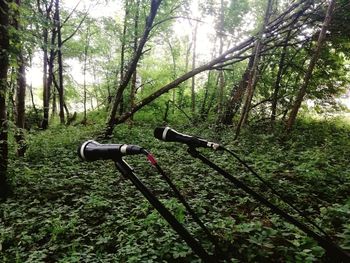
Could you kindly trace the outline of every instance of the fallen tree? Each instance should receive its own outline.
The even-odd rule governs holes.
[[[109,117],[104,134],[105,137],[109,137],[112,133],[115,126],[124,122],[145,106],[149,104],[162,95],[175,88],[185,81],[202,72],[226,67],[243,60],[252,57],[246,54],[249,51],[255,46],[258,38],[257,36],[252,36],[243,42],[236,45],[210,61],[186,73],[162,87],[147,97],[137,103],[127,112],[125,112],[119,116],[116,116],[116,107],[119,105],[114,104],[114,107]],[[314,3],[312,0],[306,1],[294,1],[286,10],[268,23],[265,30],[266,35],[262,44],[267,48],[261,51],[262,54],[271,50],[271,46],[285,46],[285,40],[284,33],[292,31],[291,35],[296,39],[297,34],[294,33],[300,31],[300,24],[311,23],[313,22],[308,20],[310,13],[315,10]],[[137,62],[139,61],[143,46],[139,46],[137,53],[135,53],[134,58],[130,63],[128,74],[131,76],[136,67]],[[120,87],[115,97],[118,103],[123,91],[128,84],[131,78],[125,78]],[[155,14],[153,13],[151,8],[150,16],[154,19]],[[144,34],[149,34],[148,28],[146,28]],[[287,45],[294,45],[295,43],[291,42]]]

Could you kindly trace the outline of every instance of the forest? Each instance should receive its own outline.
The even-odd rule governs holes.
[[[0,262],[305,262],[350,262],[350,0],[107,0],[0,0]]]

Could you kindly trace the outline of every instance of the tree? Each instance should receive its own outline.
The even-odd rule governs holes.
[[[59,97],[59,109],[60,123],[63,124],[65,123],[64,104],[64,94],[63,73],[63,68],[62,51],[63,41],[62,43],[61,28],[60,11],[59,0],[55,0],[55,17],[54,15],[55,28],[57,31],[57,53],[58,73],[58,81],[59,87],[58,91]]]
[[[310,7],[312,3],[309,1],[294,1],[287,7],[288,2],[275,1],[274,8],[280,7],[281,10],[285,10],[281,14],[271,20],[266,31],[265,39],[262,44],[264,46],[259,56],[264,56],[264,52],[266,54],[268,49],[270,53],[275,55],[281,45],[285,45],[282,39],[286,35],[288,31],[292,30],[291,39],[295,39],[298,34],[301,34],[300,29],[304,26],[310,26],[310,22],[308,22],[309,16],[305,14],[305,11],[311,9],[311,12],[315,12]],[[234,116],[240,110],[244,95],[248,87],[249,81],[253,67],[255,52],[252,52],[250,56],[245,56],[245,58],[250,60],[245,66],[246,68],[239,82],[234,82],[233,87],[231,90],[229,98],[226,103],[226,108],[221,118],[222,123],[228,125],[232,125]],[[263,66],[260,62],[262,68],[269,64],[275,63],[272,61],[267,60],[267,64]],[[242,122],[249,115],[245,114],[243,116]],[[266,103],[272,99],[266,98]],[[259,86],[259,82],[256,81],[255,85]],[[295,42],[287,45],[296,45]],[[237,67],[233,68],[236,72]],[[256,15],[260,14],[256,11]],[[260,78],[263,74],[259,74]],[[282,14],[283,19],[280,19]],[[258,10],[261,9],[254,7]],[[250,100],[248,96],[248,101]]]
[[[52,23],[51,16],[52,9],[53,5],[53,0],[48,1],[50,2],[45,1],[42,5],[39,0],[37,0],[37,7],[40,14],[43,22],[42,27],[42,42],[41,46],[43,53],[43,118],[41,126],[43,129],[47,129],[49,122],[49,118],[50,98],[51,90],[48,79],[48,75],[50,76],[52,74],[48,74],[48,66],[49,57],[48,53],[49,39],[49,28],[52,28],[51,23]]]
[[[107,128],[104,135],[111,134],[114,126],[118,124],[122,123],[132,116],[136,112],[156,99],[171,90],[178,87],[182,83],[196,75],[207,70],[220,69],[226,69],[230,67],[234,64],[251,57],[251,56],[245,54],[251,51],[258,37],[255,35],[225,51],[212,60],[197,67],[191,71],[187,72],[168,83],[164,85],[159,89],[153,92],[139,101],[130,111],[125,112],[110,122],[111,125],[107,124]],[[270,22],[266,28],[264,39],[264,49],[261,50],[260,55],[263,55],[275,47],[283,44],[284,40],[283,36],[287,27],[287,30],[293,22],[295,23],[294,18],[301,9],[308,9],[310,6],[310,2],[304,3],[302,0],[297,2],[294,2],[283,12],[277,16]],[[300,19],[305,18],[304,16],[299,19],[301,24],[304,22]],[[301,27],[297,23],[296,28]],[[125,87],[128,85],[124,83]],[[116,111],[116,106],[114,110]]]
[[[245,27],[243,25],[245,16],[249,9],[249,3],[246,1],[223,1],[217,2],[217,7],[214,3],[210,3],[206,8],[206,13],[215,15],[217,21],[215,27],[217,32],[215,37],[219,40],[219,45],[218,49],[220,54],[223,52],[225,43],[232,41],[234,42],[241,37],[247,34]],[[227,74],[225,74],[225,70],[219,68],[219,71],[217,75],[217,83],[215,84],[218,88],[216,89],[217,99],[217,123],[232,124],[232,120],[236,102],[232,101],[238,97],[234,95],[241,89],[238,89],[236,84],[233,85],[229,99],[226,99],[226,94],[225,87],[230,84],[229,79],[233,77],[233,75],[237,73],[239,67],[233,67],[228,69]],[[212,100],[216,99],[212,95]],[[233,35],[234,39],[230,40]],[[244,88],[241,93],[243,94]],[[238,100],[240,100],[239,96]]]
[[[0,1],[0,199],[6,198],[9,193],[9,187],[6,179],[8,159],[8,143],[7,139],[8,135],[7,112],[6,105],[7,81],[8,68],[9,64],[9,23],[9,6],[8,4],[12,1]]]
[[[140,0],[136,0],[136,6],[137,6],[134,18],[134,26],[133,52],[135,52],[137,51],[138,41],[138,36],[140,12],[139,11]],[[130,98],[130,106],[132,109],[135,105],[135,98],[137,90],[136,84],[137,80],[137,68],[136,68],[133,74],[131,83]],[[133,114],[130,119],[133,120]]]
[[[271,113],[271,121],[272,125],[274,124],[276,117],[278,99],[283,73],[285,70],[285,61],[287,53],[287,48],[289,40],[290,40],[291,30],[289,30],[286,36],[279,62],[278,67],[278,71],[276,79],[274,86],[274,90],[272,98]]]
[[[16,102],[16,125],[17,129],[15,137],[18,145],[17,152],[17,156],[24,156],[25,151],[26,149],[25,145],[26,145],[24,136],[25,120],[25,106],[26,84],[26,67],[25,63],[26,63],[24,56],[24,47],[23,42],[18,36],[19,46],[18,50],[16,50],[17,54],[17,79]],[[20,13],[21,7],[21,0],[16,0],[16,6],[17,4],[14,20],[15,28],[17,32],[17,35],[20,35],[23,31],[22,27],[20,23],[21,17]]]
[[[87,77],[89,66],[91,63],[92,57],[94,53],[98,48],[93,46],[92,39],[93,41],[93,35],[98,32],[98,26],[96,25],[97,21],[95,21],[91,18],[87,18],[85,21],[85,26],[82,27],[82,31],[79,41],[84,46],[78,46],[84,50],[81,55],[79,59],[82,63],[83,83],[83,106],[84,110],[82,123],[85,124],[87,123],[87,100],[88,90]],[[97,96],[95,99],[98,100]],[[92,97],[90,95],[90,100]],[[95,71],[94,74],[95,77]]]
[[[110,114],[107,122],[107,126],[105,132],[105,136],[110,136],[113,130],[116,123],[116,119],[115,119],[118,107],[119,107],[122,100],[124,90],[125,90],[129,83],[136,69],[138,61],[140,60],[144,47],[148,39],[150,33],[152,29],[153,22],[156,15],[159,7],[161,3],[161,0],[152,0],[151,5],[150,12],[147,18],[145,27],[143,35],[139,42],[136,52],[135,52],[131,61],[128,66],[127,70],[122,80],[119,85],[118,89],[116,93]]]
[[[197,43],[197,38],[198,22],[196,22],[193,34],[193,41],[192,64],[192,69],[193,71],[196,67],[196,61]],[[196,102],[195,83],[195,77],[194,75],[191,79],[191,103],[192,117],[194,118],[196,115]]]
[[[50,101],[53,96],[56,100],[56,93],[52,89],[52,84],[54,84],[58,94],[60,122],[65,123],[65,110],[68,116],[69,113],[64,97],[63,58],[62,50],[64,46],[78,31],[87,16],[88,12],[83,13],[82,18],[73,27],[67,26],[71,30],[67,30],[69,35],[63,38],[64,27],[72,17],[81,1],[80,0],[70,13],[65,13],[66,17],[61,21],[61,8],[58,0],[49,0],[41,1],[37,0],[37,5],[36,7],[39,13],[36,31],[41,32],[41,36],[37,36],[37,41],[40,43],[43,54],[43,118],[41,126],[43,129],[47,129],[49,124],[49,119]],[[53,68],[57,65],[57,75]],[[37,35],[35,31],[33,35]],[[57,64],[55,63],[57,57]]]
[[[304,77],[303,82],[297,95],[292,109],[287,122],[286,127],[287,131],[291,130],[294,124],[299,110],[302,102],[307,91],[308,86],[318,59],[326,36],[327,29],[331,21],[331,20],[335,5],[336,0],[331,0],[327,9],[327,11],[318,39],[313,55],[311,59]]]
[[[271,15],[273,0],[268,0],[265,15],[263,24],[261,29],[258,34],[254,49],[254,57],[253,61],[252,66],[248,74],[246,93],[246,99],[242,111],[241,117],[236,129],[236,133],[235,138],[239,136],[241,128],[244,125],[248,118],[255,87],[257,79],[258,67],[260,59],[260,54],[262,47],[263,38],[263,34],[264,34]]]
[[[121,45],[120,64],[120,83],[123,81],[125,72],[125,57],[126,53],[127,33],[127,23],[130,11],[130,5],[131,5],[128,0],[126,0],[125,3],[125,13],[123,27],[123,32],[121,41]],[[119,113],[122,114],[124,106],[124,100],[123,96],[121,96],[119,106]],[[136,66],[135,68],[135,73],[136,71]]]
[[[220,69],[218,77],[218,106],[217,111],[218,115],[218,119],[219,121],[220,117],[223,113],[224,90],[225,82],[224,75],[224,71]],[[222,0],[220,2],[220,13],[219,32],[219,53],[220,55],[223,51],[224,39],[224,21],[225,17],[224,8],[224,1]]]

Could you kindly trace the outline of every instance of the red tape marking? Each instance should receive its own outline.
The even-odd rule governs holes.
[[[152,154],[148,154],[147,157],[148,160],[152,165],[156,165],[157,164],[157,160],[155,158]]]

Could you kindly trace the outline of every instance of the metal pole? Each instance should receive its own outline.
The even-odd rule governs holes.
[[[140,180],[134,173],[132,168],[121,158],[115,162],[116,167],[125,177],[129,178],[134,185],[161,215],[171,226],[184,240],[189,246],[204,262],[209,263],[214,263],[218,262],[214,257],[209,255],[204,249],[201,245],[187,230],[170,212],[150,191]]]
[[[303,231],[308,235],[318,242],[319,245],[325,249],[333,261],[334,262],[350,262],[350,255],[338,246],[329,240],[319,235],[313,231],[307,226],[296,219],[273,204],[264,197],[259,194],[246,185],[241,181],[236,178],[212,162],[204,156],[194,148],[189,148],[188,152],[191,156],[200,160],[207,165],[218,172],[231,182],[236,186],[240,188],[244,191],[249,194],[261,203],[270,208],[272,212],[279,215]]]

